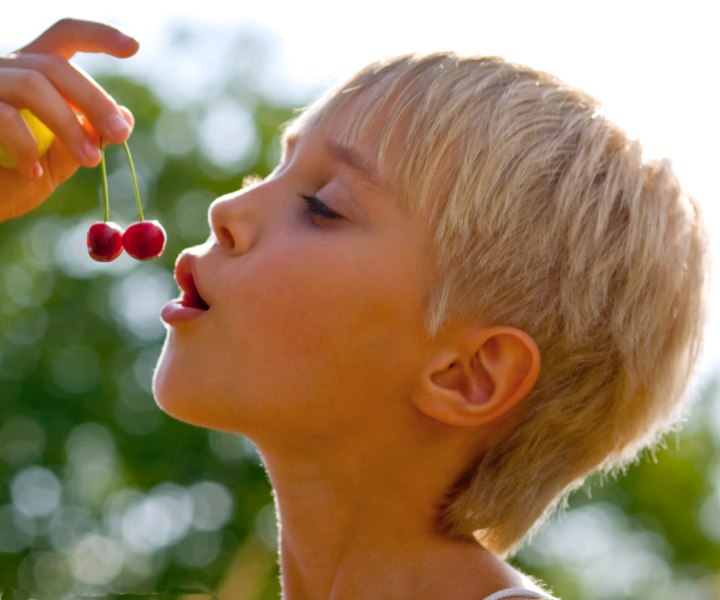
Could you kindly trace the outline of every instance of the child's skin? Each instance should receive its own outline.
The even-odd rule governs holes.
[[[349,600],[393,598],[479,600],[499,589],[522,586],[519,574],[480,545],[450,538],[438,528],[439,503],[482,444],[500,431],[503,415],[531,389],[539,370],[539,354],[532,339],[519,329],[452,321],[431,339],[423,327],[433,278],[426,221],[402,209],[390,181],[370,181],[361,171],[363,144],[372,145],[371,134],[350,154],[325,135],[309,130],[289,143],[280,166],[262,183],[216,200],[210,210],[211,236],[206,243],[180,255],[177,276],[186,293],[192,280],[210,309],[200,311],[175,302],[162,312],[169,331],[153,384],[159,406],[175,417],[202,426],[244,433],[258,445],[277,496],[284,598]],[[14,68],[42,74],[58,90],[74,72],[64,60],[77,51],[97,51],[124,57],[136,52],[138,43],[102,25],[67,21],[48,31],[15,57],[0,62],[0,101],[11,102],[22,89],[23,102],[55,131],[61,141],[40,161],[44,174],[38,179],[32,148],[18,137],[0,140],[17,154],[19,171],[0,170],[1,218],[15,217],[32,209],[80,166],[95,166],[99,155],[85,156],[80,149],[88,139],[96,150],[98,133],[113,143],[126,140],[131,130],[111,131],[112,116],[132,117],[85,76],[65,96],[87,117],[87,131],[67,118],[69,106],[59,95],[48,103]]]
[[[454,541],[437,530],[437,506],[499,414],[517,400],[535,377],[538,358],[525,348],[526,336],[509,328],[456,324],[431,341],[422,327],[431,280],[425,223],[402,210],[389,185],[371,185],[330,148],[332,140],[312,132],[293,143],[279,168],[260,185],[218,199],[210,209],[211,236],[206,244],[181,254],[178,270],[190,273],[209,311],[172,307],[164,313],[171,326],[155,378],[154,392],[161,407],[173,416],[203,426],[241,432],[257,443],[276,492],[281,525],[281,561],[286,598],[481,598],[500,588],[518,586],[518,577],[509,567],[474,543]],[[489,389],[474,389],[465,372],[480,348],[493,353],[475,367],[485,371]],[[309,214],[301,194],[322,187],[318,197],[338,218]]]

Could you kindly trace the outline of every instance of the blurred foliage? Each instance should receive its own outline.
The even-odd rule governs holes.
[[[626,473],[609,481],[593,478],[570,498],[568,510],[553,517],[528,547],[521,551],[514,561],[519,568],[547,582],[559,596],[566,600],[582,599],[603,600],[715,600],[720,597],[720,392],[716,378],[707,379],[694,400],[690,417],[680,432],[667,438],[662,446],[653,452],[646,451]]]
[[[278,157],[278,127],[291,116],[292,107],[262,95],[251,61],[227,62],[201,97],[171,104],[140,78],[105,76],[100,82],[137,116],[136,129],[131,141],[148,218],[159,218],[169,233],[168,249],[161,260],[139,264],[124,256],[113,264],[95,264],[86,256],[84,236],[90,222],[102,218],[99,171],[85,169],[59,189],[51,201],[30,216],[0,225],[0,587],[34,590],[42,599],[66,593],[148,591],[194,586],[221,592],[221,600],[262,600],[278,597],[275,530],[271,491],[252,446],[240,437],[196,428],[174,421],[156,408],[150,393],[151,372],[164,336],[157,315],[161,304],[177,294],[170,272],[180,249],[203,241],[207,235],[206,209],[215,197],[239,187],[247,173],[268,174]],[[513,562],[528,573],[544,579],[564,600],[668,598],[701,600],[720,597],[720,481],[716,388],[706,387],[695,418],[675,444],[630,470],[627,476],[593,489],[591,502],[584,493],[574,494],[569,512],[544,530]],[[109,148],[111,218],[124,226],[135,219],[134,198],[123,152]],[[233,48],[258,46],[239,41]]]
[[[165,334],[157,315],[161,305],[178,293],[171,276],[174,260],[181,248],[200,243],[208,236],[207,209],[213,198],[239,187],[247,173],[268,174],[278,157],[278,127],[291,116],[291,108],[268,100],[242,83],[254,79],[246,72],[232,72],[232,64],[203,100],[187,100],[182,108],[166,107],[150,86],[133,79],[110,75],[98,78],[120,103],[131,108],[137,120],[131,142],[147,218],[159,218],[168,232],[168,246],[162,259],[141,264],[125,256],[110,264],[94,263],[87,255],[84,236],[91,221],[102,220],[100,170],[83,170],[59,189],[47,204],[27,217],[0,224],[0,554],[0,587],[33,590],[46,597],[68,592],[151,591],[192,585],[217,589],[239,546],[254,543],[254,556],[275,554],[271,491],[253,448],[239,437],[191,427],[172,420],[156,408],[150,392],[151,373]],[[112,219],[124,226],[137,219],[131,181],[124,153],[119,147],[107,148]],[[227,134],[242,138],[233,163],[212,161],[202,147],[195,130],[202,129],[208,146],[215,135],[219,147],[228,147]],[[267,598],[279,595],[272,558],[261,573]],[[214,106],[234,107],[215,115]]]

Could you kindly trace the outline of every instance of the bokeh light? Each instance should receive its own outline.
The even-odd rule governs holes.
[[[61,499],[62,486],[58,478],[53,472],[46,468],[38,466],[33,466],[25,469],[16,474],[11,483],[10,488],[14,507],[21,513],[30,518],[41,518],[48,517],[59,508]]]

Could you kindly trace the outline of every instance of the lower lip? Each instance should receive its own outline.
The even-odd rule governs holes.
[[[179,300],[173,300],[165,305],[162,309],[160,315],[162,320],[170,325],[195,320],[201,317],[207,313],[207,310],[192,307],[188,307],[181,304]]]

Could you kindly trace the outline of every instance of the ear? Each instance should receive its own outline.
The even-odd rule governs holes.
[[[498,417],[509,410],[529,392],[537,380],[540,368],[540,353],[533,339],[522,330],[505,326],[492,326],[473,329],[464,336],[454,349],[442,351],[430,361],[412,401],[420,411],[432,418],[446,424],[460,426],[475,426],[484,424]]]

